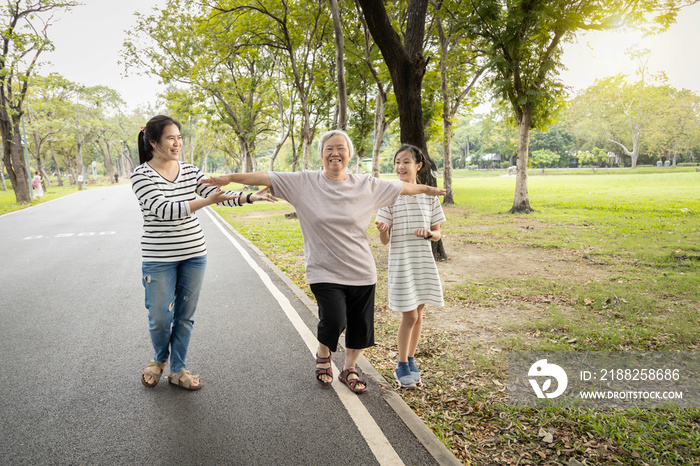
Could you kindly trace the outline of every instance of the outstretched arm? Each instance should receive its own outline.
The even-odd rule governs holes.
[[[409,195],[424,194],[432,196],[442,196],[446,195],[446,190],[442,188],[433,187],[428,185],[420,184],[412,184],[403,182],[403,186],[402,190],[400,194],[405,195]]]
[[[218,190],[211,195],[207,197],[203,198],[199,198],[193,201],[189,201],[190,211],[194,212],[212,204],[224,202],[236,199],[239,196],[229,196],[227,191]]]
[[[245,173],[236,173],[215,177],[206,178],[202,180],[202,183],[207,186],[215,186],[222,187],[232,183],[237,183],[245,185],[258,186],[262,185],[265,186],[270,186],[270,181],[268,172],[264,171],[259,172]]]

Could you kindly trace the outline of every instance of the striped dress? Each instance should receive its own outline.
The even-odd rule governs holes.
[[[199,183],[204,176],[198,167],[185,163],[179,162],[179,173],[174,181],[168,181],[146,163],[142,164],[135,168],[131,176],[132,188],[139,202],[144,220],[144,231],[141,242],[143,262],[175,262],[206,255],[206,246],[203,232],[195,212],[190,211],[189,201],[197,200],[197,195],[206,198],[216,191],[217,187],[206,187]],[[226,192],[230,196],[236,196],[235,199],[219,204],[229,206],[238,206],[238,192]]]
[[[401,195],[393,206],[380,208],[375,219],[391,226],[391,236],[388,267],[389,285],[389,308],[395,311],[404,312],[414,310],[421,304],[443,307],[444,303],[441,282],[433,255],[430,241],[415,236],[414,231],[418,228],[430,229],[431,226],[442,223],[446,220],[438,197],[421,194],[412,196]]]

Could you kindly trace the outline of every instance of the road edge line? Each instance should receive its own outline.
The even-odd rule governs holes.
[[[380,465],[403,466],[404,463],[390,442],[360,399],[344,387],[338,379],[334,378],[332,386],[337,395],[378,462]],[[234,235],[240,239],[241,235],[237,232],[214,211],[212,216],[212,209],[207,209],[206,213],[215,224],[239,252],[243,258],[256,273],[279,304],[287,317],[310,351],[312,356],[316,353],[317,339],[313,333],[302,319],[286,297],[272,281],[271,277],[257,264],[243,246],[235,240]],[[332,363],[333,370],[339,374],[338,368]],[[255,254],[261,254],[259,250],[254,248]]]
[[[357,362],[362,372],[373,379],[380,387],[384,398],[394,411],[430,454],[441,465],[463,466],[462,464],[446,446],[439,440],[435,434],[424,422],[406,403],[364,355],[361,355]],[[242,235],[211,208],[207,206],[207,210],[213,212],[218,222],[228,229],[240,240],[244,243],[277,275],[314,315],[318,318],[317,306],[311,300],[301,289],[258,248],[250,241]],[[344,341],[339,344],[344,347]]]

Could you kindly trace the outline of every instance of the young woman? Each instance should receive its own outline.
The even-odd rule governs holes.
[[[441,237],[440,224],[446,220],[438,198],[419,194],[399,196],[395,205],[379,209],[376,219],[376,225],[380,233],[380,239],[384,245],[390,243],[388,272],[389,278],[389,308],[402,313],[402,318],[398,333],[399,360],[394,376],[402,388],[412,388],[421,383],[421,375],[414,358],[422,328],[424,306],[427,304],[439,307],[444,306],[441,282],[432,252],[430,241],[438,241]],[[394,156],[395,170],[400,180],[410,184],[417,184],[417,175],[420,170],[427,169],[422,152],[419,148],[409,145],[402,145]]]
[[[203,387],[199,376],[191,374],[186,368],[186,357],[194,323],[193,316],[195,312],[206,266],[206,247],[203,232],[195,214],[197,210],[215,203],[230,206],[238,206],[258,200],[275,201],[265,189],[246,195],[241,192],[226,192],[214,187],[206,187],[200,183],[204,176],[197,167],[179,161],[182,142],[179,122],[169,117],[160,115],[152,118],[138,135],[138,144],[140,164],[131,175],[132,187],[141,207],[144,221],[144,233],[142,237],[142,280],[145,290],[145,304],[148,311],[149,330],[154,352],[154,358],[143,371],[141,381],[147,388],[157,385],[170,356],[171,364],[170,383],[192,391]]]

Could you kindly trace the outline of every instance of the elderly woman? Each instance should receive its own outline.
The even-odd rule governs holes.
[[[425,185],[383,180],[365,175],[350,174],[346,170],[353,153],[353,145],[348,135],[339,129],[325,133],[319,140],[319,153],[324,165],[323,171],[305,171],[289,173],[272,172],[239,173],[206,179],[203,183],[216,186],[224,186],[232,182],[248,185],[262,185],[271,187],[271,194],[287,201],[296,208],[304,241],[306,277],[319,307],[319,319],[317,335],[319,345],[316,356],[315,378],[323,387],[332,384],[331,353],[337,350],[338,340],[342,332],[346,330],[346,354],[344,368],[338,378],[356,394],[366,392],[366,382],[360,378],[355,366],[363,349],[374,345],[374,297],[376,281],[376,269],[366,234],[370,221],[378,208],[394,204],[400,194],[413,195],[422,193],[434,196],[445,194],[445,190]]]

